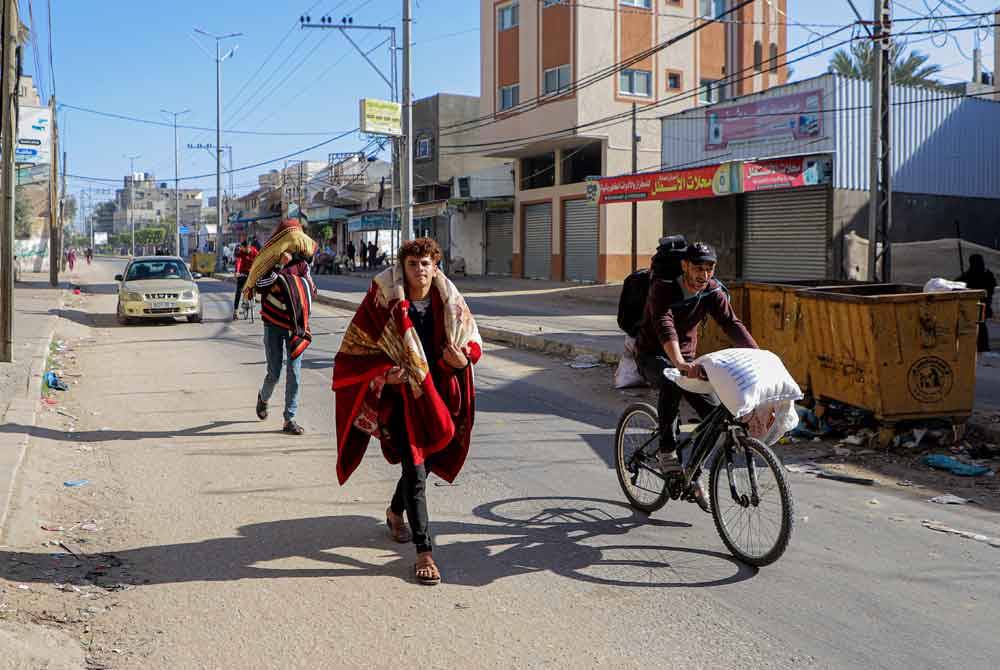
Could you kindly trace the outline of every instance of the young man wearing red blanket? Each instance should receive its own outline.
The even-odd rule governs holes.
[[[390,536],[399,543],[414,542],[418,554],[413,575],[422,584],[433,585],[441,582],[440,572],[433,559],[426,500],[426,473],[433,473],[451,483],[459,473],[468,452],[475,411],[475,398],[472,365],[482,356],[482,341],[475,321],[457,288],[436,266],[443,254],[435,241],[425,237],[405,243],[400,250],[398,264],[377,275],[349,327],[334,362],[333,388],[336,398],[336,422],[338,446],[337,475],[342,485],[361,462],[371,436],[379,438],[384,456],[392,464],[401,463],[402,473],[386,515]]]

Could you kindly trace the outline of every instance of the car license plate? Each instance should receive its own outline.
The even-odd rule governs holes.
[[[177,304],[173,302],[157,301],[152,303],[152,309],[175,309]]]

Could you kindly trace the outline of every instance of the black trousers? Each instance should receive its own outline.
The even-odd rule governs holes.
[[[234,298],[234,313],[238,310],[241,298],[241,294],[246,283],[248,276],[244,274],[240,274],[236,276],[236,290]]]
[[[401,458],[401,476],[390,504],[393,514],[402,515],[405,510],[412,534],[412,538],[418,552],[432,552],[432,542],[430,533],[426,497],[427,470],[425,464],[415,465],[407,434],[403,404],[401,397],[395,405],[390,425],[390,431],[393,442]]]
[[[665,379],[663,370],[674,367],[671,361],[664,355],[640,354],[637,362],[641,375],[651,386],[659,390],[657,408],[660,432],[660,450],[670,452],[675,451],[677,447],[677,435],[679,431],[679,410],[681,399],[686,399],[702,419],[720,404],[716,394],[700,394],[684,390],[680,386]]]

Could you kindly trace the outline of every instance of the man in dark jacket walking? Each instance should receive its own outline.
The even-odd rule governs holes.
[[[637,343],[639,370],[648,383],[659,390],[658,409],[660,433],[660,468],[666,472],[680,470],[681,464],[676,454],[676,426],[681,398],[685,398],[702,418],[719,404],[714,394],[699,394],[684,390],[663,378],[666,368],[675,368],[690,378],[698,378],[702,373],[700,367],[692,363],[696,356],[699,324],[709,316],[713,317],[736,347],[758,348],[755,341],[735,313],[722,284],[713,278],[717,260],[716,252],[707,244],[695,243],[688,246],[681,261],[682,274],[675,278],[653,278]],[[701,495],[699,503],[705,509],[707,505]]]

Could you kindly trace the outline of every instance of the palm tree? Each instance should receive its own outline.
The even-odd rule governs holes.
[[[944,85],[934,78],[943,69],[937,64],[926,64],[930,56],[917,51],[912,51],[904,57],[904,45],[893,45],[891,54],[892,70],[892,83],[903,86],[930,88],[940,88]],[[829,71],[846,76],[865,79],[871,79],[874,66],[872,45],[867,41],[858,41],[851,45],[849,52],[843,49],[837,50],[830,62]]]

